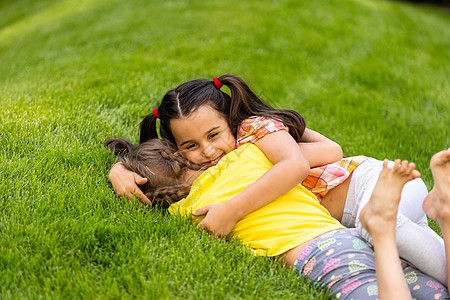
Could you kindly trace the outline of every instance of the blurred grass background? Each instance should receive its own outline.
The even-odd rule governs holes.
[[[318,299],[327,296],[275,261],[253,257],[236,242],[218,241],[194,230],[190,223],[116,198],[106,176],[114,159],[101,145],[105,139],[118,135],[138,142],[138,122],[157,105],[166,91],[187,80],[217,76],[226,73],[240,75],[259,94],[274,106],[298,110],[305,118],[309,127],[339,142],[347,156],[363,154],[377,158],[400,158],[415,161],[428,187],[433,187],[428,164],[432,154],[449,146],[450,104],[450,20],[448,12],[436,7],[399,2],[367,0],[325,1],[246,1],[210,2],[198,1],[40,0],[0,1],[0,185],[0,298],[218,298],[287,298]]]

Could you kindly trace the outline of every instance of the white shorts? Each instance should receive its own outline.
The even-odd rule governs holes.
[[[356,168],[353,173],[350,183],[345,204],[341,223],[345,226],[353,229],[359,221],[359,212],[365,205],[369,201],[383,166],[383,162],[372,158],[369,158]],[[423,201],[428,192],[427,188],[422,179],[417,178],[406,183],[402,191],[398,212],[412,221],[417,224],[428,226],[427,218],[422,207]],[[393,166],[394,162],[390,161],[388,164],[389,167]]]

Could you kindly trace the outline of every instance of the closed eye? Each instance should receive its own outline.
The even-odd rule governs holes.
[[[213,138],[219,135],[219,133],[217,132],[213,133],[211,133],[209,137],[209,138]]]
[[[197,145],[193,144],[189,144],[183,148],[187,149],[185,150],[190,150],[195,149],[193,148]]]

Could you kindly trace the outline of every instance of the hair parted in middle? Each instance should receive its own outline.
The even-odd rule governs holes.
[[[220,89],[216,87],[213,80],[199,79],[188,81],[169,91],[165,94],[158,108],[158,112],[160,121],[160,133],[161,137],[175,143],[173,135],[170,129],[170,120],[189,117],[192,112],[204,105],[208,105],[221,114],[227,121],[233,134],[236,136],[238,128],[242,121],[252,116],[262,116],[279,120],[289,127],[289,132],[294,139],[299,142],[306,126],[304,118],[297,112],[293,110],[276,109],[267,104],[256,95],[240,77],[227,74],[219,77],[218,79],[222,85],[226,85],[230,89],[231,97]],[[141,121],[140,144],[149,139],[158,137],[156,122],[157,118],[152,112]]]
[[[120,160],[126,168],[148,179],[147,183],[139,187],[143,193],[152,201],[152,205],[159,205],[165,208],[187,196],[189,193],[191,186],[182,180],[182,176],[189,170],[200,170],[205,167],[192,163],[184,158],[175,146],[167,140],[151,139],[135,147],[132,143],[124,139],[117,138],[108,140],[104,142],[104,146],[116,155],[120,155]]]

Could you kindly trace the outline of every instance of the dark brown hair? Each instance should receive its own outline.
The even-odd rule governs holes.
[[[152,202],[152,205],[159,205],[166,209],[171,204],[180,200],[188,195],[191,187],[182,180],[182,176],[189,170],[199,170],[203,167],[190,162],[181,155],[173,144],[167,140],[151,139],[141,144],[136,147],[128,141],[123,139],[113,139],[105,141],[104,145],[116,155],[120,155],[120,160],[126,168],[148,179],[147,183],[139,187]]]
[[[299,142],[306,126],[304,118],[298,112],[291,110],[276,109],[267,104],[258,97],[248,86],[242,79],[234,75],[223,75],[218,78],[221,84],[225,85],[231,90],[231,97],[227,94],[215,86],[213,80],[199,79],[193,80],[182,84],[176,88],[171,90],[165,94],[158,108],[158,112],[160,121],[160,133],[161,137],[175,143],[169,124],[171,119],[177,119],[187,117],[200,106],[208,105],[220,113],[227,121],[233,134],[236,136],[238,128],[242,121],[252,116],[263,116],[279,120],[289,127],[289,132],[294,139]],[[149,139],[158,137],[156,124],[157,118],[151,113],[142,120],[141,125],[140,142],[142,143]]]

